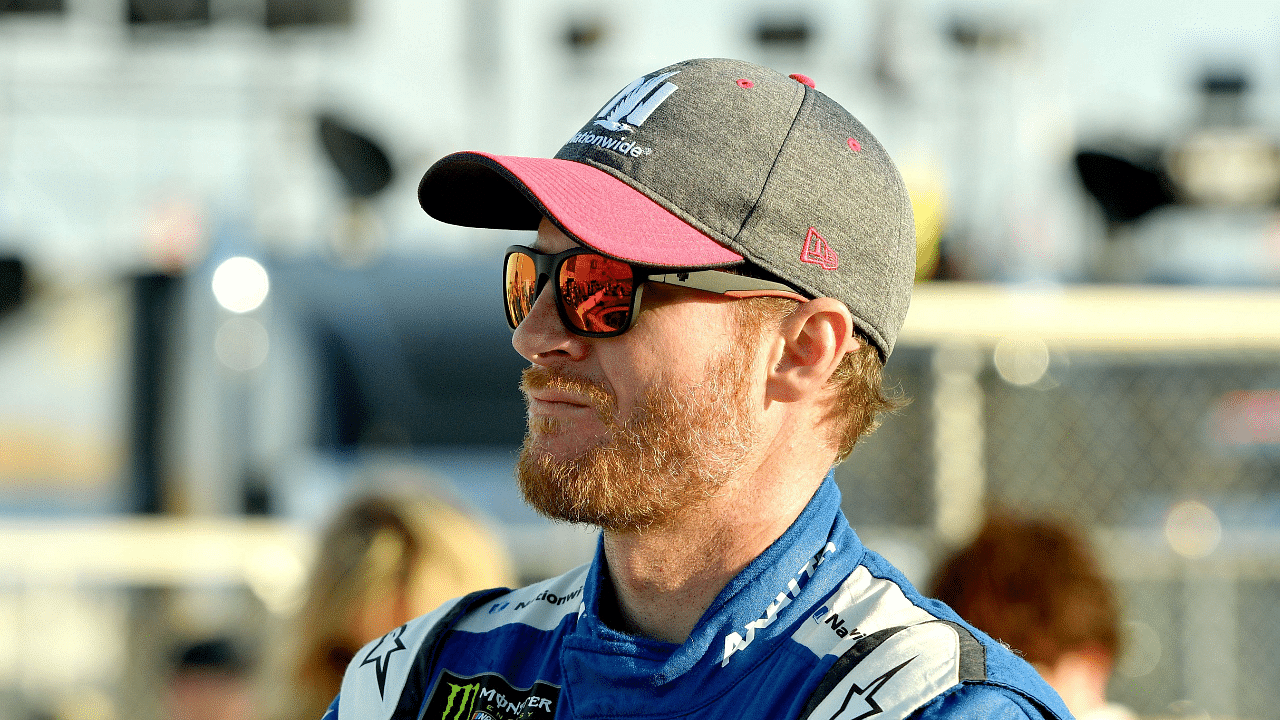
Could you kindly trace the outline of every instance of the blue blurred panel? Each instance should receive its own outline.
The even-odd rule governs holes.
[[[518,387],[520,371],[528,364],[511,348],[511,336],[500,305],[500,258],[454,259],[394,257],[363,269],[343,269],[313,259],[277,268],[284,304],[311,342],[318,358],[320,405],[318,448],[336,450],[365,446],[407,448],[446,445],[518,445],[525,431],[525,409]]]

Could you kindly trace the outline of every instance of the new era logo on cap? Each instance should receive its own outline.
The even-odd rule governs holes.
[[[802,262],[817,265],[828,271],[836,270],[839,264],[837,253],[829,245],[824,237],[814,227],[810,227],[806,235],[800,258]]]

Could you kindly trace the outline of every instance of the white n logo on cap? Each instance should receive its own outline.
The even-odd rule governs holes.
[[[678,89],[674,84],[663,82],[680,71],[672,71],[649,78],[643,77],[637,79],[624,88],[607,103],[598,115],[593,123],[612,131],[629,131],[642,124],[659,105]]]

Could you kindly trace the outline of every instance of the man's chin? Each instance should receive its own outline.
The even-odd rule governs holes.
[[[602,436],[586,436],[561,430],[556,432],[541,432],[531,428],[524,440],[522,454],[527,452],[536,457],[545,458],[542,462],[557,465],[571,463],[587,454],[591,449],[607,442],[607,438]]]
[[[525,441],[518,459],[516,477],[525,501],[540,514],[554,520],[585,524],[596,524],[594,514],[584,505],[590,500],[590,493],[585,493],[580,486],[584,473],[572,471],[582,453],[561,455],[545,445],[532,431]]]

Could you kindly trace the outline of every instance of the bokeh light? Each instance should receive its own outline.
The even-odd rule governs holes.
[[[1130,678],[1140,678],[1149,675],[1158,665],[1163,654],[1163,646],[1158,632],[1147,623],[1130,619],[1123,624],[1124,650],[1115,670],[1121,675]]]
[[[214,343],[215,352],[218,358],[226,367],[239,372],[249,371],[258,367],[265,361],[269,350],[269,336],[264,326],[255,319],[246,317],[234,317],[223,323],[216,332]]]
[[[1024,386],[1034,384],[1043,378],[1047,372],[1050,364],[1050,354],[1048,346],[1042,339],[1030,337],[1008,337],[999,341],[994,350],[994,362],[997,372],[1005,381],[1015,385]]]
[[[1222,529],[1220,521],[1216,513],[1206,505],[1197,501],[1184,501],[1174,506],[1167,517],[1165,525],[1165,537],[1171,548],[1178,554],[1189,559],[1205,558],[1216,550],[1222,538]]]
[[[265,300],[269,291],[269,279],[265,268],[254,259],[242,256],[237,256],[228,259],[219,265],[212,277],[212,290],[219,304],[226,309],[236,313],[245,313],[257,309]]]

